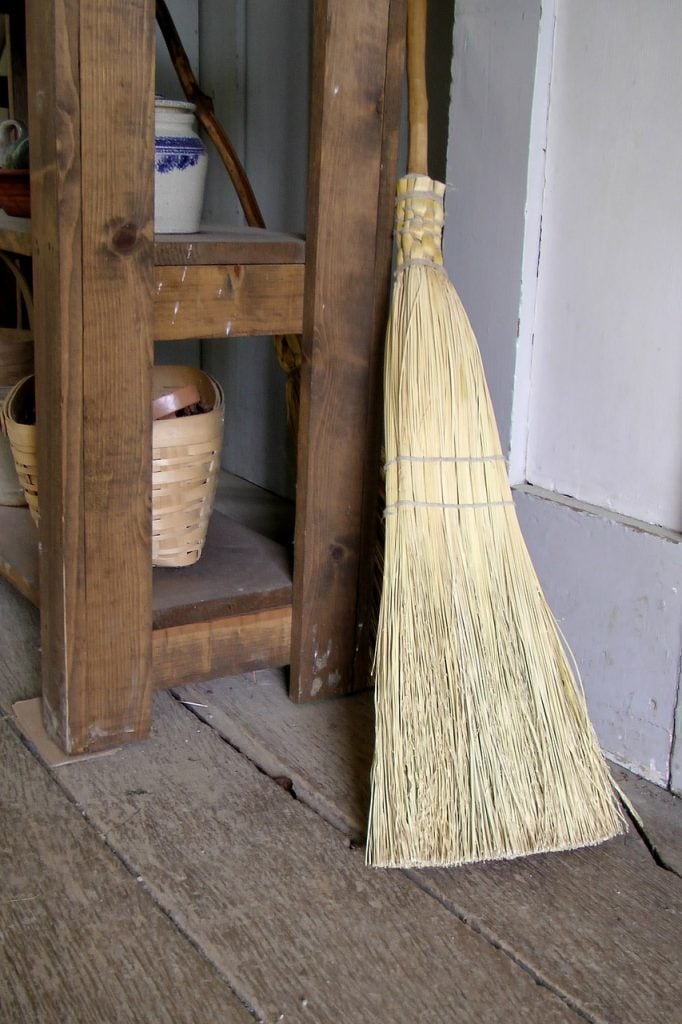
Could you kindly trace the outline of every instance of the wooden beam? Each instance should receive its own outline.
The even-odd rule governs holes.
[[[377,361],[382,350],[390,257],[390,215],[394,185],[402,45],[395,29],[404,15],[404,0],[378,0],[370,5],[360,0],[317,0],[315,14],[309,188],[299,446],[292,647],[291,696],[297,701],[340,694],[354,688],[358,585],[370,565],[361,566],[361,553],[372,546],[362,540],[366,531],[374,532],[374,522],[367,522],[367,508],[376,504],[364,501],[365,469],[369,457],[376,467]]]
[[[391,5],[386,63],[386,77],[381,164],[384,171],[381,177],[376,229],[374,343],[369,353],[368,372],[368,408],[363,490],[357,613],[356,656],[354,666],[354,689],[361,689],[370,683],[380,599],[383,565],[383,526],[379,518],[383,513],[383,501],[379,497],[381,440],[383,435],[383,389],[385,334],[389,310],[393,245],[393,229],[397,176],[394,171],[397,165],[405,49],[407,0],[392,0]]]
[[[305,242],[301,236],[257,228],[229,226],[215,226],[205,224],[199,233],[178,235],[168,234],[157,234],[155,238],[155,263],[159,266],[165,265],[188,266],[214,264],[303,264],[305,260]]]
[[[150,373],[152,360],[154,12],[147,0],[27,0],[27,13],[39,463],[41,506],[41,583],[44,717],[47,729],[68,754],[121,744],[147,735],[150,723],[152,688],[151,668],[150,475],[151,447]]]
[[[201,623],[195,623],[155,630],[153,636],[154,687],[161,689],[267,668],[283,667],[289,663],[291,636],[291,606],[281,608],[232,616]]]
[[[300,264],[238,265],[157,266],[155,271],[154,336],[158,339],[171,340],[199,337],[204,338],[263,335],[301,332],[302,324],[304,267]]]

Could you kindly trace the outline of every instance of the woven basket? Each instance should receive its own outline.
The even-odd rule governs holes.
[[[34,420],[35,411],[34,380],[33,375],[28,375],[18,382],[10,389],[3,403],[0,418],[3,430],[8,438],[17,475],[32,517],[37,526],[39,520],[36,430]]]
[[[202,553],[216,489],[223,435],[224,401],[222,389],[216,380],[198,369],[182,366],[158,366],[153,369],[154,395],[190,384],[198,388],[203,405],[212,410],[201,414],[154,421],[153,427],[152,498],[152,565],[178,567],[194,564]],[[34,376],[27,376],[11,389],[3,405],[1,417],[9,440],[17,473],[34,522],[39,522],[36,427],[22,422],[34,400]]]
[[[191,384],[198,388],[203,405],[212,410],[202,414],[155,421],[153,427],[152,524],[152,563],[158,566],[184,566],[194,564],[201,555],[212,510],[219,468],[223,434],[224,402],[222,389],[217,381],[202,371],[187,366],[155,366],[153,372],[154,395]]]
[[[11,388],[0,386],[0,506],[24,506],[26,503],[23,490],[18,480],[10,445],[8,439],[2,431],[2,406]]]

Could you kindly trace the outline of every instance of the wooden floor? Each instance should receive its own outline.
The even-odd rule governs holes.
[[[14,702],[38,695],[38,626],[35,608],[0,580],[0,1022],[11,1024],[290,1022],[336,1024],[466,1024],[671,1023],[682,1020],[682,810],[677,799],[617,769],[619,782],[637,804],[649,835],[649,846],[635,832],[596,849],[462,869],[388,872],[365,868],[362,847],[373,731],[371,695],[300,707],[288,702],[283,673],[263,672],[158,694],[151,740],[107,756],[48,769],[21,735],[11,711]]]

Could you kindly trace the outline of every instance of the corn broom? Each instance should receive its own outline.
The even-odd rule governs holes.
[[[427,177],[427,116],[425,66],[426,1],[408,0],[409,173],[398,184],[395,234],[397,271],[386,339],[384,417],[386,462],[385,559],[375,658],[376,747],[373,763],[366,863],[383,867],[442,866],[576,848],[605,840],[625,830],[622,814],[561,637],[542,592],[519,527],[477,343],[464,308],[442,265],[443,185]]]

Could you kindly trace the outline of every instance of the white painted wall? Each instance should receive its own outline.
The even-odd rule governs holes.
[[[671,0],[543,0],[458,0],[456,8],[445,246],[446,265],[463,298],[478,336],[514,483],[543,483],[546,489],[524,486],[515,492],[520,521],[548,599],[578,659],[593,721],[603,746],[612,757],[659,783],[682,790],[682,713],[679,700],[682,631],[680,534],[623,518],[618,512],[680,526],[682,347],[680,343],[680,140],[671,138],[680,115],[681,79],[674,45],[682,36],[682,7]],[[583,500],[564,500],[563,489]]]
[[[547,153],[528,428],[527,477],[528,481],[646,521],[682,531],[682,134],[679,129],[682,112],[682,5],[674,0],[566,0],[558,3],[547,139]]]

